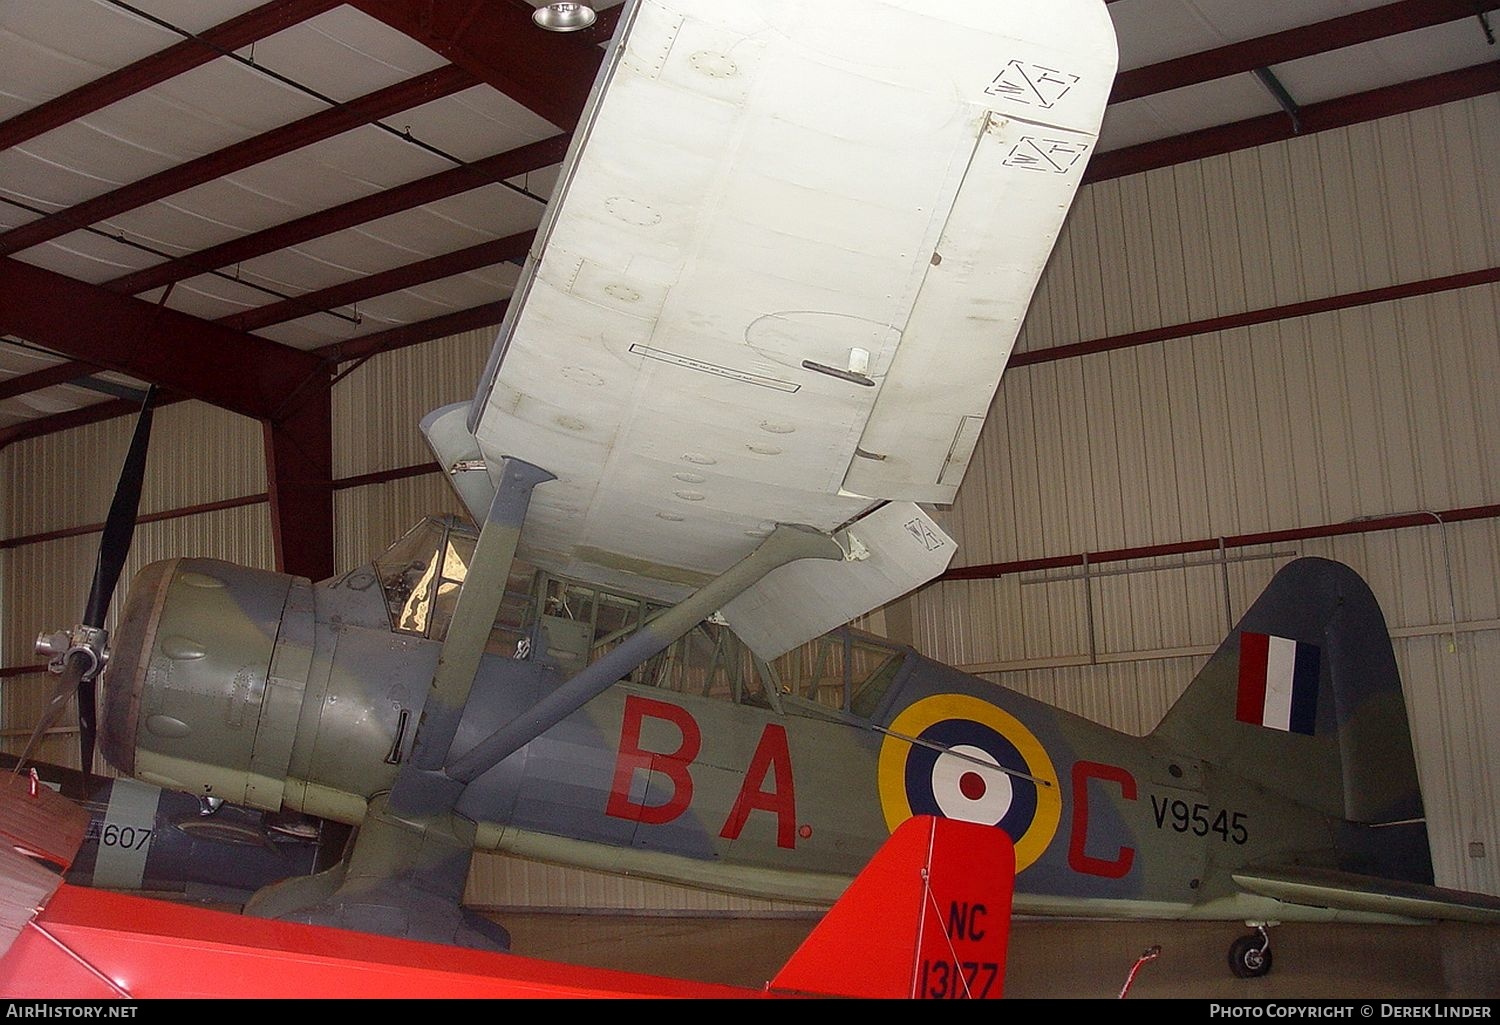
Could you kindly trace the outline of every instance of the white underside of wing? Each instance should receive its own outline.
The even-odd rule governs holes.
[[[631,5],[570,155],[467,423],[493,477],[503,456],[524,459],[557,476],[534,493],[522,540],[522,558],[555,572],[639,593],[673,597],[742,559],[780,521],[831,530],[885,500],[952,501],[1026,309],[1091,152],[1115,70],[1115,39],[1102,0],[819,0],[644,0]]]

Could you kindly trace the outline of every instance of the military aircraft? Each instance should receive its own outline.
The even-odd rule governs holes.
[[[831,902],[902,822],[919,813],[996,824],[1015,841],[1018,914],[1233,919],[1262,924],[1229,951],[1237,974],[1269,970],[1267,923],[1287,919],[1500,918],[1500,900],[1434,888],[1400,680],[1378,605],[1348,567],[1312,559],[1286,566],[1151,735],[1132,738],[849,630],[846,624],[943,573],[956,547],[923,507],[953,501],[1023,317],[1095,141],[1116,65],[1114,35],[1102,0],[869,0],[808,4],[779,0],[629,3],[473,401],[435,409],[421,428],[478,530],[448,518],[423,521],[383,556],[322,583],[201,558],[157,562],[138,574],[112,640],[97,615],[49,647],[65,669],[58,697],[93,695],[92,668],[105,661],[99,747],[120,772],[163,787],[260,809],[286,809],[359,827],[348,857],[333,870],[268,886],[246,905],[256,915],[480,947],[505,947],[504,931],[459,906],[475,848],[764,896]]]

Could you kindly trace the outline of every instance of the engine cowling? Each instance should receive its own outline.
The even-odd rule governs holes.
[[[475,545],[474,532],[446,519],[428,518],[376,560],[314,585],[308,579],[213,559],[179,558],[149,564],[137,574],[109,647],[99,731],[100,751],[122,773],[168,788],[267,810],[284,809],[355,825],[363,819],[369,798],[392,786],[400,766],[409,757],[454,603]],[[485,708],[470,728],[491,731],[501,710]]]
[[[280,809],[308,682],[316,634],[311,583],[307,579],[206,559],[172,559],[150,564],[137,575],[110,647],[99,735],[101,752],[121,772],[159,785],[267,810]]]

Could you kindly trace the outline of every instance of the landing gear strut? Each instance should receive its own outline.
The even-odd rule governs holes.
[[[1229,967],[1235,976],[1241,978],[1257,978],[1266,975],[1272,967],[1272,955],[1267,927],[1265,923],[1249,923],[1256,931],[1249,935],[1238,938],[1231,945],[1228,952]]]

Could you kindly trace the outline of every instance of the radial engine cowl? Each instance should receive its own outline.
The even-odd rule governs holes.
[[[279,809],[311,662],[314,631],[312,590],[309,580],[209,559],[173,559],[150,564],[137,574],[110,648],[99,733],[101,752],[118,770],[148,782],[269,810]]]

